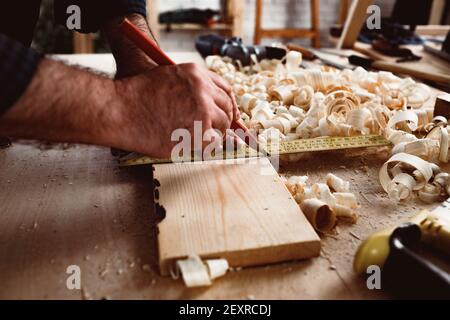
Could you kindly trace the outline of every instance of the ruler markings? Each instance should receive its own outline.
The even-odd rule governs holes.
[[[361,148],[387,146],[391,143],[380,135],[367,135],[365,136],[339,137],[324,137],[308,139],[303,139],[292,141],[286,141],[268,146],[267,150],[269,154],[274,155],[292,154],[306,152],[328,151]],[[129,166],[149,164],[154,164],[171,163],[171,159],[155,159],[144,156],[135,155],[132,157],[126,157],[119,160],[119,164],[122,166]],[[256,151],[250,150],[247,146],[243,149],[214,156],[210,160],[249,158],[257,156]],[[191,158],[184,162],[192,162]]]

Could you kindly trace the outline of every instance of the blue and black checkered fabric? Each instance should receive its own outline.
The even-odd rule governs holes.
[[[21,95],[25,90],[30,82],[34,74],[41,56],[35,51],[25,46],[21,43],[15,40],[13,40],[2,34],[0,34],[0,115],[4,112],[19,99]]]
[[[10,108],[20,97],[30,83],[37,68],[41,55],[29,48],[38,16],[39,16],[40,0],[12,1],[3,0],[0,4],[0,116]],[[146,16],[146,0],[54,0],[55,21],[65,26],[68,17],[67,8],[71,5],[79,5],[81,12],[81,32],[97,32],[104,23],[111,19],[134,13]]]

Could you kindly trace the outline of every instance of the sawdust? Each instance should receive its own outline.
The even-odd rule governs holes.
[[[373,205],[373,204],[368,198],[366,194],[362,192],[359,192],[359,193],[369,204]]]

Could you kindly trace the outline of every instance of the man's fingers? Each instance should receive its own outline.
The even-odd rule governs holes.
[[[228,151],[229,151],[241,148],[245,143],[241,138],[232,131],[227,131],[226,135],[224,137],[224,148]]]
[[[230,95],[233,93],[231,87],[226,80],[225,80],[217,74],[211,71],[208,71],[210,77],[216,85],[226,92],[229,96]]]
[[[231,100],[233,105],[233,112],[234,120],[238,120],[240,117],[240,115],[236,99],[231,86],[221,77],[215,73],[210,71],[209,70],[209,74],[211,79],[214,83],[217,86],[223,90],[228,96]]]
[[[212,110],[211,111],[210,115],[211,113],[212,128],[217,129],[224,135],[229,128],[230,128],[231,122],[229,115],[225,113],[225,111],[218,107],[217,107]]]
[[[234,107],[232,102],[229,97],[223,90],[219,89],[214,93],[214,94],[213,98],[215,103],[220,109],[224,111],[224,112],[227,116],[230,122],[234,120]]]
[[[204,157],[208,158],[218,152],[220,152],[219,153],[223,151],[223,141],[221,133],[215,129],[210,128],[204,132],[203,146],[204,150],[203,155]]]

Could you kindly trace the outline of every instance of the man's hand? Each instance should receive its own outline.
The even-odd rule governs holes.
[[[240,117],[234,100],[230,86],[220,77],[194,64],[182,64],[184,65],[158,67],[146,73],[137,76],[115,81],[118,97],[117,127],[111,134],[108,144],[118,148],[135,151],[157,157],[170,157],[172,148],[177,142],[170,141],[173,131],[181,128],[189,130],[194,140],[194,121],[202,121],[202,134],[209,129],[216,129],[223,133],[230,127],[231,121]],[[218,134],[213,139],[222,140],[222,136]],[[205,141],[203,147],[211,142]]]
[[[150,71],[134,76],[115,81],[95,75],[86,71],[67,66],[59,62],[43,59],[32,81],[23,95],[11,109],[0,118],[0,136],[64,142],[75,142],[108,146],[160,157],[168,157],[174,144],[171,140],[172,131],[181,127],[192,132],[195,120],[203,121],[203,131],[212,128],[223,131],[229,127],[233,117],[237,119],[239,114],[229,86],[224,80],[204,69],[192,64],[154,68]]]

